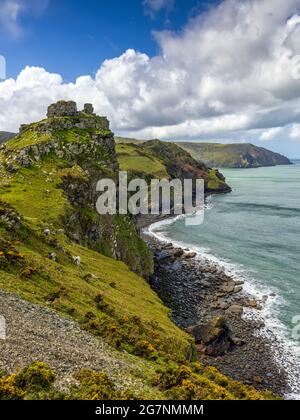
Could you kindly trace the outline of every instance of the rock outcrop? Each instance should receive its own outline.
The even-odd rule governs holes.
[[[103,116],[97,116],[94,112],[93,104],[85,104],[83,111],[78,111],[76,102],[71,101],[60,101],[49,106],[47,114],[47,119],[42,121],[37,124],[21,124],[19,133],[21,134],[27,131],[37,131],[45,134],[50,133],[56,130],[60,131],[65,130],[73,129],[106,131],[110,129],[108,119]]]
[[[77,115],[77,106],[76,102],[72,101],[60,101],[54,104],[53,104],[48,107],[47,117],[49,118],[56,117],[61,117],[68,116],[72,117]]]
[[[226,323],[225,319],[219,316],[214,318],[208,323],[195,326],[188,328],[188,332],[194,336],[196,344],[199,350],[205,354],[212,356],[221,356],[231,349],[232,346],[234,345],[231,336],[229,328]]]

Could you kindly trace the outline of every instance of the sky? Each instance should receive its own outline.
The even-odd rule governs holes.
[[[17,131],[20,124],[43,119],[49,104],[61,99],[75,100],[81,108],[85,102],[92,102],[98,115],[107,115],[116,134],[135,138],[221,142],[251,142],[294,158],[300,158],[300,0],[109,0],[0,0],[0,130]],[[6,62],[6,76],[3,71],[4,57]]]

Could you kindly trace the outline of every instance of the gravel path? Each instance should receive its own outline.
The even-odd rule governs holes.
[[[117,352],[101,340],[80,329],[76,323],[62,317],[50,310],[23,300],[17,296],[0,290],[0,315],[6,319],[6,340],[0,339],[0,369],[5,369],[11,372],[19,367],[23,367],[34,361],[42,361],[48,363],[55,371],[57,376],[56,385],[63,389],[72,381],[72,374],[80,368],[89,368],[106,372],[120,388],[137,385],[136,379],[133,379],[129,373],[133,366],[138,369],[136,358]]]

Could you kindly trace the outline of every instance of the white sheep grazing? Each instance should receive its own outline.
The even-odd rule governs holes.
[[[51,232],[50,229],[45,229],[44,232],[45,235],[50,236]]]
[[[73,263],[78,266],[80,266],[81,262],[81,257],[79,256],[75,256],[77,257],[73,257]]]

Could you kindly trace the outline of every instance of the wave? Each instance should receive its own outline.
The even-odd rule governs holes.
[[[177,241],[169,237],[163,227],[174,224],[181,218],[187,217],[183,215],[175,218],[166,219],[155,223],[148,227],[144,232],[167,244],[171,242],[175,245],[182,248],[188,248],[197,253],[197,259],[203,262],[208,262],[213,264],[224,270],[225,273],[235,279],[244,281],[244,293],[249,296],[253,297],[257,300],[263,302],[263,309],[259,311],[245,307],[243,318],[250,319],[263,320],[265,327],[258,331],[257,334],[268,339],[272,344],[272,348],[275,362],[287,372],[289,388],[292,390],[289,394],[285,395],[285,399],[300,400],[300,348],[298,343],[290,338],[290,334],[287,328],[279,319],[280,307],[286,303],[280,295],[280,290],[264,286],[258,279],[249,276],[249,271],[243,266],[225,260],[216,255],[209,249],[197,246],[185,242]]]

